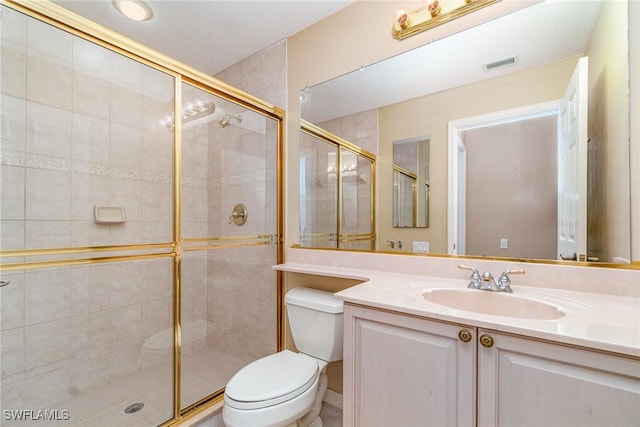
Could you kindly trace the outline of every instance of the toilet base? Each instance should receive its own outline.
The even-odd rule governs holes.
[[[315,421],[314,421],[306,427],[323,427],[323,423],[320,417],[318,416]],[[302,427],[299,421],[292,423],[285,426],[282,427]]]

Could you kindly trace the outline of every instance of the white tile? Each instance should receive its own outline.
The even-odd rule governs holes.
[[[26,220],[52,220],[67,221],[71,220],[71,173],[52,170],[32,169],[27,169],[26,176],[26,189],[28,196],[26,203]]]
[[[71,271],[67,269],[42,272],[37,270],[36,271],[25,275],[25,324],[30,325],[48,322],[69,317],[71,312]]]
[[[64,320],[54,321],[26,327],[25,330],[25,369],[30,371],[29,374],[34,375],[41,374],[71,364],[71,360],[69,360],[69,349],[71,346],[71,327],[73,326],[69,320]]]
[[[72,116],[71,112],[58,108],[35,102],[28,102],[26,108],[27,119],[26,146],[27,152],[31,153],[64,158],[70,158],[71,154],[72,120]]]
[[[10,284],[0,289],[0,330],[4,331],[24,327],[24,307],[25,303],[24,292],[24,273],[18,272],[4,272],[0,275],[0,279],[8,281]]]
[[[115,83],[111,83],[110,100],[111,104],[110,115],[112,123],[117,123],[135,127],[142,129],[142,95],[138,92],[122,87]]]
[[[0,358],[1,384],[8,385],[23,380],[24,376],[24,328],[20,328],[7,331],[0,332]]]
[[[0,142],[0,147],[2,152],[9,150],[24,152],[26,145],[26,101],[19,97],[15,97],[6,95],[2,95],[0,100],[2,107],[1,115]],[[4,63],[4,55],[3,57],[3,65]]]
[[[0,205],[0,217],[3,220],[24,220],[25,216],[25,173],[24,168],[10,166],[0,165],[0,189],[2,193],[2,202]]]
[[[127,220],[127,222],[122,224],[114,224],[109,226],[109,244],[115,245],[128,244],[136,244],[142,240],[142,233],[143,223],[140,221],[133,221]]]
[[[29,48],[35,50],[41,55],[47,55],[62,59],[67,62],[72,62],[72,42],[73,36],[69,33],[60,30],[52,26],[35,19],[28,19],[27,28],[27,33]]]
[[[3,383],[0,387],[0,406],[4,409],[24,409],[24,389],[25,387],[23,382],[12,384],[5,384]]]
[[[71,241],[72,245],[77,247],[96,246],[106,245],[109,241],[109,225],[95,224],[94,221],[84,221],[74,220],[72,223],[72,237]]]
[[[167,130],[154,131],[146,130],[143,133],[143,154],[142,159],[144,169],[154,171],[170,174],[172,170],[172,134]]]
[[[0,246],[3,250],[16,249],[24,249],[25,245],[25,221],[14,221],[0,220]],[[5,259],[6,262],[15,261],[20,261],[18,260],[13,260]]]
[[[123,55],[114,52],[110,52],[110,72],[111,80],[122,87],[135,92],[141,92],[143,84],[143,71],[147,67],[139,63],[130,59]]]
[[[138,127],[134,127],[117,123],[111,123],[110,136],[110,160],[113,165],[127,166],[133,168],[142,169],[142,130]]]
[[[26,47],[13,43],[4,41],[5,30],[3,26],[2,34],[3,39],[1,47],[2,51],[2,61],[0,64],[0,90],[2,94],[9,95],[25,99],[26,95]]]
[[[2,7],[2,32],[0,32],[2,43],[14,43],[19,45],[26,46],[27,36],[27,21],[28,19],[26,15],[7,7]]]
[[[45,248],[68,247],[71,245],[71,221],[39,221],[27,221],[25,225],[25,247],[32,248]]]
[[[96,44],[78,37],[74,37],[72,42],[73,52],[73,62],[75,70],[81,70],[94,76],[105,79],[109,77],[110,71],[110,62],[111,52],[108,50]]]
[[[27,55],[26,92],[28,100],[67,110],[71,110],[73,103],[72,68],[71,63],[60,58],[42,54],[41,52],[28,48]]]
[[[108,120],[110,116],[110,91],[111,87],[110,82],[104,79],[82,71],[73,71],[73,85],[73,111],[77,113],[102,119]]]
[[[142,219],[145,221],[170,221],[172,216],[172,194],[170,184],[144,182],[142,185]]]

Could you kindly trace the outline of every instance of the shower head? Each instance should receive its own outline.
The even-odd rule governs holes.
[[[228,128],[226,127],[230,126],[231,122],[232,119],[236,120],[238,124],[242,122],[242,115],[239,113],[231,116],[227,115],[222,118],[218,121],[219,125],[223,128]]]
[[[225,128],[229,126],[230,124],[230,117],[226,116],[222,118],[221,118],[218,123],[223,128]]]

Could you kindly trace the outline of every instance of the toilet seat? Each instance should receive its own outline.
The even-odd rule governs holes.
[[[292,399],[301,395],[316,383],[320,373],[319,363],[315,358],[285,350],[255,361],[243,368],[235,374],[226,386],[225,397],[225,403],[231,407],[244,410],[259,409],[275,405]]]

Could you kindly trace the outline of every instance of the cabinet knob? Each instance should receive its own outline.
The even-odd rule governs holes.
[[[460,330],[459,335],[460,340],[464,342],[469,342],[470,340],[471,342],[472,336],[471,332],[465,329],[461,329],[463,330]]]
[[[484,334],[479,337],[479,338],[481,345],[487,348],[489,348],[493,346],[494,342],[493,338],[489,335]]]

